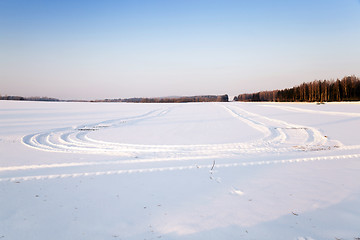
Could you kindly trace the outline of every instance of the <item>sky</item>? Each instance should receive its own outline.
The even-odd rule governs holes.
[[[233,0],[143,0],[106,0],[102,1],[82,0],[77,1],[59,0],[50,1],[32,0],[0,0],[0,95],[45,96],[66,99],[89,99],[206,95],[211,94],[228,94],[234,96],[243,93],[286,88],[315,80],[342,78],[347,75],[360,76],[360,0]]]

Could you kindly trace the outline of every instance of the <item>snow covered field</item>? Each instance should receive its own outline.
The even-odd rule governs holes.
[[[156,104],[104,103],[64,103],[0,101],[0,239],[121,239],[125,240],[160,239],[341,239],[359,239],[360,233],[360,103],[331,103],[322,105],[293,103],[218,103]]]

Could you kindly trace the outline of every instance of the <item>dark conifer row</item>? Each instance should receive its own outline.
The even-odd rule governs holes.
[[[287,88],[282,90],[264,91],[248,94],[241,94],[233,99],[239,101],[267,101],[290,102],[319,102],[342,101],[360,101],[360,79],[354,76],[347,76],[340,80],[316,80],[312,82],[302,84],[298,86],[291,88]]]
[[[174,103],[197,102],[228,102],[228,95],[210,95],[198,96],[176,97],[154,98],[137,98],[119,99],[115,99],[93,100],[89,101],[85,100],[60,100],[55,98],[43,97],[32,97],[10,96],[0,96],[0,100],[6,100],[29,101],[51,101],[74,102],[121,102],[144,103]]]
[[[114,99],[96,100],[92,102],[122,102],[143,103],[175,103],[196,102],[228,102],[228,95],[224,94],[226,95],[212,95],[196,96],[176,97],[153,98],[138,98],[118,99]]]
[[[46,97],[30,97],[14,96],[1,96],[0,94],[0,100],[9,100],[26,101],[60,101],[59,99]]]

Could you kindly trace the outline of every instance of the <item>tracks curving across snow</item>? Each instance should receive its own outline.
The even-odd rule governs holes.
[[[210,157],[232,155],[242,153],[277,152],[285,152],[308,148],[313,149],[327,147],[339,146],[340,142],[332,143],[317,130],[313,128],[291,124],[283,121],[272,119],[234,107],[223,106],[231,115],[244,122],[250,127],[260,131],[265,137],[254,141],[223,144],[176,145],[145,145],[109,142],[93,139],[88,136],[91,131],[100,131],[106,128],[113,128],[119,126],[147,120],[151,118],[158,118],[164,116],[170,109],[158,109],[136,117],[124,119],[119,119],[106,121],[88,125],[82,125],[77,127],[56,129],[48,132],[32,134],[23,137],[22,142],[28,146],[39,150],[55,152],[94,154],[103,154],[130,157],[155,153],[160,157],[188,156],[186,157],[206,156]]]
[[[263,132],[264,138],[257,140],[257,145],[269,145],[274,148],[280,147],[281,148],[288,147],[290,152],[290,148],[297,148],[306,150],[325,149],[339,147],[342,145],[339,141],[329,141],[320,131],[314,128],[290,123],[284,121],[271,118],[247,111],[236,106],[224,106],[233,116],[245,122],[250,126]]]
[[[0,168],[0,173],[5,173],[0,181],[15,181],[26,180],[105,175],[129,173],[142,173],[146,172],[180,170],[202,168],[210,168],[214,159],[218,161],[216,168],[286,163],[341,159],[360,157],[360,154],[354,154],[308,157],[295,159],[292,155],[286,159],[277,160],[274,156],[280,153],[295,154],[299,152],[346,149],[360,149],[360,146],[343,146],[340,142],[328,139],[318,130],[314,128],[290,123],[244,110],[235,104],[214,104],[214,106],[223,108],[230,115],[263,134],[262,138],[249,141],[221,144],[173,145],[147,145],[100,141],[89,136],[91,132],[118,127],[125,127],[130,124],[140,124],[151,119],[164,117],[170,110],[169,108],[160,108],[137,116],[100,122],[92,124],[82,125],[76,127],[60,128],[49,131],[27,135],[22,138],[22,143],[27,146],[39,150],[60,153],[89,154],[110,155],[115,156],[120,160],[112,161],[78,162],[59,164],[52,164],[6,167]],[[267,156],[273,156],[268,160],[253,160],[260,154]],[[45,169],[52,169],[53,174],[46,174]]]

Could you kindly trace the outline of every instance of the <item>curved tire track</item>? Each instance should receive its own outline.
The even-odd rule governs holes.
[[[218,168],[302,162],[355,158],[359,158],[360,154],[355,154],[301,158],[277,160],[242,162],[238,159],[247,156],[254,157],[260,154],[270,154],[287,153],[303,151],[314,151],[338,149],[343,150],[353,150],[360,149],[360,146],[343,146],[336,141],[330,141],[316,129],[310,127],[293,124],[280,120],[270,118],[247,111],[235,105],[215,105],[222,107],[232,116],[264,134],[262,138],[247,142],[239,143],[217,144],[181,145],[149,145],[131,144],[102,141],[90,138],[88,134],[93,131],[101,131],[102,129],[122,126],[161,117],[168,113],[169,109],[157,109],[138,116],[127,118],[110,120],[92,124],[75,127],[61,128],[50,131],[23,136],[22,141],[25,145],[42,151],[89,154],[99,154],[120,156],[122,160],[93,162],[78,162],[59,164],[52,164],[6,167],[0,168],[0,173],[5,173],[0,181],[12,181],[92,176],[163,171],[169,171],[202,168],[211,168],[212,164],[203,164],[213,162],[215,158],[221,161],[215,165]],[[55,174],[36,174],[49,168]],[[95,171],[89,171],[92,167]]]
[[[227,157],[239,154],[277,153],[312,150],[319,150],[333,148],[336,144],[337,148],[341,143],[329,142],[317,129],[288,123],[284,121],[273,119],[257,114],[246,111],[236,106],[229,106],[221,105],[230,114],[250,127],[261,132],[264,136],[260,139],[243,143],[213,144],[185,145],[146,145],[109,142],[92,139],[87,134],[93,131],[100,131],[103,129],[117,127],[121,125],[134,123],[164,116],[170,109],[157,109],[141,115],[130,118],[111,120],[89,125],[82,125],[78,127],[56,129],[52,131],[25,136],[21,139],[24,145],[40,150],[54,152],[112,155],[126,157],[149,157],[149,155],[162,158],[167,157]]]

